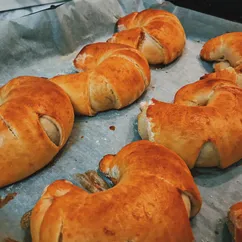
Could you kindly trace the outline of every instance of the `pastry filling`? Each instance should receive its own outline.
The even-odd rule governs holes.
[[[154,141],[154,134],[152,131],[152,126],[151,121],[147,116],[147,110],[150,105],[153,105],[153,103],[151,99],[149,102],[142,102],[140,106],[141,112],[138,116],[138,129],[139,135],[140,135],[142,139],[147,140]]]
[[[182,193],[182,199],[184,203],[189,219],[190,218],[191,212],[191,203],[189,197],[184,193]]]
[[[45,132],[51,141],[57,146],[59,146],[61,141],[61,134],[60,130],[57,125],[51,117],[45,115],[45,116],[40,117],[39,121]]]
[[[219,166],[220,160],[219,154],[216,147],[215,146],[212,142],[205,142],[200,151],[200,153],[196,161],[196,166],[199,167],[210,167]]]

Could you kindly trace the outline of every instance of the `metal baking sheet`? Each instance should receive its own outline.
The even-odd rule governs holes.
[[[62,1],[58,1],[58,2],[50,4],[45,4],[36,6],[26,7],[22,6],[22,8],[12,9],[8,10],[0,11],[0,20],[11,20],[15,19],[32,14],[38,12],[52,8],[55,8],[62,4],[63,4],[67,1],[64,2]]]
[[[8,237],[18,241],[30,241],[29,231],[23,231],[19,224],[21,216],[27,211],[31,209],[38,199],[45,186],[57,179],[67,179],[77,184],[72,174],[85,172],[89,169],[96,169],[99,161],[105,154],[116,153],[125,145],[140,138],[137,131],[137,118],[140,103],[153,97],[159,100],[171,102],[176,91],[185,84],[196,81],[204,74],[212,71],[212,64],[201,61],[199,57],[200,50],[204,42],[210,38],[226,32],[242,31],[242,25],[175,6],[168,2],[152,0],[80,0],[67,3],[53,10],[45,11],[13,20],[0,22],[0,84],[4,84],[9,80],[20,75],[31,75],[49,77],[59,74],[75,72],[72,62],[79,50],[88,43],[107,40],[115,31],[115,24],[118,18],[133,11],[138,11],[148,8],[164,9],[176,14],[184,26],[187,36],[186,47],[182,56],[172,64],[164,67],[158,66],[152,68],[152,80],[150,86],[145,94],[133,104],[119,111],[110,111],[101,113],[94,117],[76,117],[74,127],[69,141],[53,162],[49,165],[29,178],[0,190],[0,196],[4,197],[7,193],[17,192],[16,197],[0,210],[0,242]],[[203,205],[201,211],[191,222],[196,241],[231,241],[225,222],[228,208],[234,203],[242,200],[242,166],[238,163],[228,169],[221,171],[217,169],[199,169],[192,171],[203,198]],[[117,127],[114,131],[109,129],[110,125]]]
[[[9,1],[4,0],[0,0],[0,11],[6,11],[19,9],[23,9],[23,8],[39,6],[50,4],[54,4],[66,1],[66,2],[70,0],[26,0],[22,1],[16,0],[7,0]]]
[[[0,14],[0,21],[3,20],[10,20],[17,19],[21,17],[33,14],[37,12],[38,12],[49,9],[58,7],[60,5],[64,3],[65,2],[56,2],[58,3],[49,4],[39,5],[41,6],[26,7],[19,9],[9,10],[5,11],[1,11]]]

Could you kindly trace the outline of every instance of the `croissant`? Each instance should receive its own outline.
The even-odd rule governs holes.
[[[50,79],[53,82],[61,87],[69,96],[73,105],[76,114],[92,116],[99,112],[111,109],[120,109],[132,103],[141,96],[148,86],[150,82],[150,71],[148,63],[142,54],[137,50],[131,47],[119,44],[103,43],[96,43],[85,46],[76,57],[74,61],[75,68],[84,72],[57,76]]]
[[[117,27],[119,32],[115,34],[107,41],[113,43],[117,43],[129,45],[141,51],[144,55],[150,64],[167,64],[171,62],[181,55],[185,46],[186,39],[185,32],[178,18],[173,14],[163,10],[148,9],[140,12],[134,12],[130,14],[119,19],[117,23]]]
[[[230,66],[235,67],[242,63],[242,32],[231,32],[233,33],[228,33],[218,36],[207,41],[204,45],[200,53],[201,58],[207,61],[215,61],[220,62],[214,65],[215,71],[216,71]]]
[[[242,158],[242,141],[241,137],[242,131],[242,127],[241,123],[242,117],[242,90],[235,81],[216,78],[213,74],[214,80],[209,77],[183,87],[176,93],[174,103],[164,103],[153,99],[148,103],[142,103],[141,108],[141,112],[138,116],[138,128],[140,136],[145,139],[161,144],[177,153],[187,164],[191,170],[194,166],[201,167],[215,167],[226,168]]]
[[[199,191],[184,161],[171,151],[160,145],[147,141],[137,141],[127,145],[119,151],[117,155],[108,155],[103,158],[99,165],[99,169],[107,177],[113,180],[116,184],[113,188],[99,192],[91,194],[80,188],[65,180],[58,180],[46,187],[41,197],[33,209],[30,224],[32,239],[33,242],[55,242],[60,241],[65,242],[69,241],[102,242],[130,241],[143,242],[165,241],[167,242],[176,241],[187,242],[194,241],[193,235],[188,218],[195,216],[199,211],[201,207],[201,199]]]
[[[229,230],[232,235],[235,242],[241,242],[242,240],[242,202],[239,202],[233,205],[229,208],[228,217],[228,226]]]
[[[21,76],[10,81],[0,88],[1,105],[0,110],[0,142],[1,146],[0,159],[0,187],[8,185],[27,177],[48,164],[63,146],[66,142],[72,129],[74,120],[74,112],[69,97],[65,94],[63,90],[53,83],[49,82],[48,79],[29,76]]]

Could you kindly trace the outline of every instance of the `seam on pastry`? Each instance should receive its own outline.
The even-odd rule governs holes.
[[[196,199],[190,191],[186,190],[180,190],[181,192],[189,198],[190,204],[190,214],[189,218],[193,217],[194,215],[194,210],[196,207]]]
[[[105,77],[105,81],[108,88],[109,87],[110,92],[111,92],[113,97],[112,99],[113,107],[118,108],[120,108],[122,106],[119,99],[117,94],[115,92],[112,86],[107,80]],[[111,100],[110,99],[110,98],[107,97],[107,99]]]
[[[150,38],[159,49],[163,51],[164,49],[162,45],[156,38],[152,36],[148,33],[147,33],[143,27],[142,26],[142,30],[145,34],[146,35]]]
[[[113,89],[112,85],[108,82],[106,78],[105,79],[105,84],[107,88],[108,88],[112,95],[112,98],[107,97],[105,98],[112,101],[112,108],[120,108],[122,106],[118,97],[118,96]]]
[[[48,190],[48,189],[50,185],[47,185],[44,189],[44,190],[41,196],[44,196],[43,199],[49,199],[53,198],[52,199],[56,198],[61,197],[69,193],[70,192],[71,192],[72,187],[57,189],[56,188],[54,194],[53,192],[49,193]],[[63,180],[63,182],[69,184],[73,185],[74,184],[69,181],[65,180]]]
[[[190,213],[191,213],[193,204],[192,201],[191,197],[193,197],[191,193],[187,190],[181,190],[180,188],[176,188],[178,187],[174,184],[170,182],[165,179],[158,176],[158,180],[159,179],[170,185],[175,188],[182,193],[188,197],[191,205]],[[185,203],[184,206],[185,208]]]
[[[102,77],[105,83],[106,87],[108,87],[109,91],[111,92],[113,97],[112,100],[113,107],[111,108],[120,108],[120,106],[122,106],[119,99],[117,94],[115,92],[112,86],[109,82],[106,77],[102,75]],[[97,110],[93,108],[91,100],[92,99],[91,96],[91,90],[90,86],[91,86],[89,83],[88,88],[88,94],[90,105],[91,112],[95,114],[95,113],[100,112],[105,110]],[[106,99],[110,100],[112,99],[108,98]],[[89,79],[92,79],[90,76]],[[90,73],[91,74],[94,72]],[[89,81],[90,83],[90,80]]]
[[[0,119],[8,129],[15,138],[19,138],[18,137],[17,135],[11,127],[11,126],[0,114]]]
[[[214,94],[215,90],[221,86],[219,86],[215,86],[208,95],[208,99],[205,105],[203,106],[207,106],[210,100]],[[224,85],[220,85],[222,86]]]
[[[39,233],[41,234],[42,226],[43,226],[47,223],[44,223],[45,218],[48,213],[49,210],[49,208],[50,210],[53,205],[54,197],[50,198],[43,198],[45,199],[49,199],[50,201],[50,203],[44,212],[44,216],[43,214],[42,220],[40,225],[40,229]],[[57,233],[59,232],[56,242],[61,242],[63,241],[63,237],[61,236],[63,236],[62,232],[63,226],[63,215],[59,215],[60,222],[59,231],[57,231]]]
[[[199,106],[199,105],[196,100],[186,100],[184,101],[192,104],[196,104],[194,105],[189,105],[191,104],[187,105],[186,103],[186,106]]]
[[[102,57],[101,57],[98,59],[96,67],[102,63],[104,61],[110,57],[112,57],[114,52],[119,50],[121,49],[112,49],[107,51],[105,51],[107,52],[103,54]]]
[[[230,61],[228,60],[227,59],[225,52],[225,49],[224,42],[223,38],[221,38],[220,43],[220,53],[224,54],[223,55],[223,57],[219,59],[221,59],[221,60],[217,59],[220,61],[223,60],[221,61],[228,61],[230,65],[231,65]]]
[[[43,225],[43,222],[45,218],[46,214],[51,206],[53,201],[53,197],[49,196],[50,197],[42,197],[40,201],[39,200],[40,204],[38,210],[37,209],[38,217],[39,215],[41,220],[38,227],[38,240],[36,241],[39,241],[41,236],[41,229]]]
[[[149,140],[153,142],[155,141],[154,138],[154,133],[152,131],[152,118],[148,118],[147,115],[147,111],[149,107],[149,106],[154,105],[153,101],[151,100],[148,102],[148,106],[146,112],[147,129],[147,132]]]
[[[148,79],[147,79],[145,74],[142,69],[143,69],[140,65],[136,63],[133,59],[123,55],[112,55],[123,59],[124,59],[130,62],[135,65],[142,77],[144,82],[144,86],[147,87],[149,82]]]
[[[160,15],[158,16],[153,16],[149,17],[147,21],[143,23],[143,26],[145,26],[152,22],[152,21],[156,21],[160,19],[161,17],[161,20],[159,21],[164,22],[172,22],[170,21],[165,21],[162,19],[166,18],[174,20],[174,22],[178,23],[177,19],[174,18],[174,16],[168,15]]]
[[[63,226],[63,220],[61,220],[61,224],[59,233],[58,240],[57,242],[63,242],[63,232],[62,234]]]
[[[82,69],[77,69],[80,70],[84,71],[84,70],[85,69],[85,71],[91,70],[93,70],[106,59],[111,55],[112,55],[113,51],[116,51],[114,50],[109,50],[107,51],[105,52],[107,53],[103,53],[103,55],[99,58],[97,59],[96,64],[92,69],[88,68],[88,70],[85,68]],[[75,60],[77,61],[75,62],[77,62],[81,61],[83,66],[84,64],[84,63],[87,57],[95,57],[95,56],[88,54],[87,55],[84,51],[84,53],[78,55]],[[92,63],[94,62],[93,60]]]
[[[184,102],[184,101],[192,104],[196,104],[191,106],[206,106],[207,106],[214,93],[215,89],[220,87],[222,85],[218,85],[214,87],[213,87],[211,91],[207,96],[206,100],[203,102],[199,102],[199,101],[195,99],[197,97],[195,96],[194,99],[188,100],[190,99],[182,101]],[[187,105],[185,106],[190,106],[190,105],[185,104]]]
[[[128,26],[131,21],[132,23],[132,25],[134,29],[136,26],[137,19],[136,21],[138,14],[139,16],[139,12],[132,12],[134,13],[130,13],[135,15],[132,20],[127,21],[127,24]],[[122,30],[131,29],[132,29],[132,28],[128,28],[123,24],[119,24],[118,22],[118,32],[122,31]],[[119,29],[121,25],[121,29],[120,31]]]
[[[140,42],[138,48],[140,50],[146,37],[150,38],[150,39],[158,49],[160,52],[161,53],[165,54],[164,55],[164,62],[168,61],[166,60],[167,58],[166,59],[167,55],[165,47],[164,49],[162,45],[157,39],[146,32],[143,27],[141,28],[143,33],[145,34],[145,39],[144,37],[143,41]]]
[[[44,201],[49,201],[49,205],[48,203],[46,208],[44,208],[41,224],[40,222],[40,229],[39,234],[40,232],[42,227],[44,223],[43,223],[45,219],[45,217],[49,210],[53,205],[53,201],[58,198],[66,195],[71,192],[71,188],[68,189],[70,190],[68,190],[64,193],[60,195],[60,194],[56,196],[55,194],[48,194],[44,195],[41,199],[42,204],[39,206],[43,206],[44,205]],[[62,215],[61,218],[61,223],[62,223],[61,227],[62,229],[63,222]],[[58,191],[58,189],[55,190]]]
[[[209,104],[210,99],[212,98],[215,93],[216,89],[222,88],[225,87],[230,87],[223,83],[219,84],[221,83],[219,83],[213,87],[211,91],[208,95],[208,99],[206,105],[205,106]]]
[[[170,185],[179,191],[180,191],[181,195],[181,198],[183,202],[185,210],[186,210],[186,207],[184,202],[182,198],[182,194],[186,195],[188,197],[190,204],[191,207],[190,212],[190,216],[187,217],[191,217],[192,210],[194,205],[192,201],[192,197],[193,197],[191,193],[188,191],[184,189],[185,190],[181,190],[181,188],[179,188],[174,184],[170,182],[165,179],[158,176],[158,180],[159,179]]]
[[[88,113],[89,111],[90,115],[94,115],[98,112],[92,107],[91,96],[91,90],[90,85],[91,87],[90,83],[91,75],[93,72],[89,72],[88,75],[88,98],[89,104],[90,104],[88,108]]]

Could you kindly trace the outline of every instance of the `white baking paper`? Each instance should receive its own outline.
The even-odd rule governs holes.
[[[140,138],[137,131],[137,116],[139,112],[139,103],[154,98],[168,102],[172,101],[175,93],[182,86],[197,80],[206,73],[212,71],[212,64],[200,60],[199,53],[204,42],[210,38],[229,31],[242,31],[242,25],[175,6],[168,2],[153,0],[80,0],[67,3],[53,10],[44,11],[24,17],[0,22],[0,84],[4,84],[9,80],[20,75],[31,75],[49,77],[59,74],[75,72],[72,62],[79,50],[86,44],[99,41],[106,41],[114,32],[117,19],[133,11],[139,11],[149,7],[164,9],[174,13],[181,20],[187,35],[187,42],[183,55],[173,63],[165,67],[152,67],[152,81],[146,93],[132,105],[121,110],[101,113],[94,117],[76,117],[74,127],[70,138],[67,144],[52,163],[29,178],[0,190],[0,197],[12,192],[17,192],[17,196],[0,210],[0,241],[7,237],[20,241],[30,241],[29,232],[23,231],[20,227],[20,220],[22,215],[33,207],[45,187],[56,179],[67,179],[77,184],[72,174],[84,172],[90,169],[97,169],[99,161],[104,155],[117,152],[125,145]],[[240,188],[242,181],[242,168],[239,163],[223,171],[216,169],[199,169],[192,171],[203,198],[203,205],[201,211],[191,222],[196,241],[221,241],[226,242],[231,240],[225,222],[228,209],[233,203],[242,200],[242,192]],[[109,126],[116,126],[115,131],[110,130]]]

